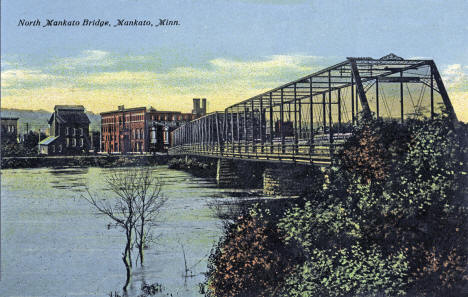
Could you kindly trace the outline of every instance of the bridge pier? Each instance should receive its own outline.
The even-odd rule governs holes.
[[[220,158],[217,162],[217,171],[216,178],[218,186],[232,188],[238,187],[253,188],[262,188],[264,195],[271,196],[298,196],[306,194],[312,194],[316,191],[324,188],[326,181],[326,171],[316,166],[292,164],[279,164],[259,162],[253,162]]]
[[[312,166],[304,166],[289,164],[281,164],[277,165],[270,165],[264,169],[263,176],[263,191],[264,195],[273,196],[299,196],[307,193],[311,195],[315,191],[322,188],[324,183],[324,176],[321,170]]]
[[[217,164],[217,170],[216,179],[218,186],[225,187],[232,187],[240,185],[240,178],[238,174],[237,167],[234,161],[229,159],[218,159]]]
[[[216,178],[218,186],[223,187],[238,187],[240,186],[250,188],[256,188],[260,187],[262,182],[263,164],[252,162],[237,160],[219,158],[217,162],[217,173]]]

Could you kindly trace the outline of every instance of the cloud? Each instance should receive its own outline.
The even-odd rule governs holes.
[[[441,72],[442,78],[458,118],[463,121],[468,122],[468,66],[464,66],[460,64],[451,64],[443,68]]]
[[[210,63],[220,69],[227,71],[235,70],[237,72],[242,72],[259,74],[269,74],[273,71],[283,71],[287,69],[290,70],[304,71],[312,69],[311,64],[321,60],[321,57],[298,55],[274,55],[266,58],[266,59],[258,61],[236,61],[220,58],[211,60]]]
[[[141,88],[154,86],[157,78],[157,74],[153,72],[145,71],[138,72],[122,71],[117,72],[107,72],[95,73],[87,75],[79,76],[76,80],[76,86],[78,87],[95,89],[104,88],[136,88],[141,87]]]
[[[144,88],[166,90],[182,95],[189,95],[193,92],[206,92],[210,93],[216,90],[231,90],[236,87],[239,92],[250,90],[259,91],[293,79],[311,72],[319,68],[318,64],[324,59],[320,57],[301,55],[275,55],[252,61],[241,61],[223,58],[212,59],[197,67],[176,67],[163,71],[157,67],[149,67],[140,71],[128,70],[105,71],[92,73],[79,73],[74,80],[75,87],[95,89],[115,88],[119,89],[126,88]],[[121,59],[118,63],[138,63],[142,60],[151,63],[148,56],[138,56]],[[135,67],[123,67],[133,69]]]
[[[110,53],[105,51],[99,50],[85,50],[79,55],[75,57],[69,57],[57,59],[55,63],[51,68],[56,69],[71,69],[80,68],[88,66],[98,67],[101,66],[110,66],[115,64],[115,60]]]
[[[455,91],[468,91],[468,67],[460,64],[453,64],[447,66],[442,70],[442,74],[443,80],[448,89]]]
[[[300,55],[274,55],[257,60],[241,61],[223,58],[211,59],[205,67],[178,67],[164,74],[159,74],[159,79],[166,85],[174,84],[187,86],[196,85],[201,89],[205,88],[217,89],[221,88],[228,89],[235,87],[239,88],[239,91],[252,89],[256,92],[273,87],[279,83],[283,83],[314,71],[322,67],[324,59],[320,57]]]
[[[174,66],[168,69],[160,67],[161,57],[157,55],[133,56],[124,56],[98,50],[87,50],[74,57],[56,59],[45,65],[31,69],[22,68],[2,72],[3,106],[22,108],[34,108],[51,110],[55,104],[84,104],[90,111],[100,112],[114,108],[118,105],[135,106],[145,106],[152,105],[159,109],[175,109],[191,111],[191,97],[208,97],[210,110],[222,110],[230,105],[253,96],[276,86],[310,73],[331,63],[325,58],[299,54],[270,56],[247,60],[238,60],[221,57],[205,61],[196,66]]]
[[[99,50],[87,50],[76,56],[49,60],[48,64],[34,67],[11,62],[7,70],[2,69],[2,106],[29,109],[41,109],[52,110],[55,104],[83,104],[89,111],[99,112],[115,109],[118,104],[130,107],[153,105],[156,109],[168,109],[189,112],[191,108],[191,99],[195,97],[207,98],[209,103],[209,111],[222,110],[228,106],[338,62],[336,58],[300,54],[274,55],[245,60],[220,57],[206,60],[195,65],[180,66],[183,62],[169,63],[161,67],[165,60],[157,54],[151,55],[121,55]],[[461,64],[452,64],[441,68],[441,74],[459,119],[468,121],[468,66]]]
[[[39,70],[29,69],[13,69],[9,70],[2,71],[1,79],[2,88],[19,88],[24,87],[27,85],[35,84],[38,85],[45,83],[48,81],[54,80],[55,77],[52,75],[46,74]]]

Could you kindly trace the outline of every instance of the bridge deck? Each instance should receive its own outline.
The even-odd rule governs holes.
[[[330,164],[332,154],[338,150],[343,144],[346,138],[352,135],[350,134],[340,136],[336,135],[333,145],[324,140],[329,135],[316,136],[316,141],[313,146],[303,141],[295,145],[290,139],[283,144],[276,138],[272,144],[250,143],[246,142],[234,143],[226,143],[222,145],[215,143],[196,143],[181,145],[170,149],[170,154],[174,155],[183,154],[206,156],[211,156],[238,159],[248,159],[260,161],[281,162],[288,162],[309,164],[313,164],[321,166]]]

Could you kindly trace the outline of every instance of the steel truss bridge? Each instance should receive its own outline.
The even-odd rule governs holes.
[[[330,162],[333,152],[351,135],[352,127],[363,117],[372,117],[403,120],[414,118],[431,118],[442,109],[446,110],[454,122],[458,121],[439,72],[433,60],[407,60],[392,54],[378,59],[363,57],[350,57],[342,62],[273,89],[228,107],[222,112],[214,112],[192,121],[172,132],[172,147],[169,154],[184,154],[227,158],[306,163],[327,166]]]

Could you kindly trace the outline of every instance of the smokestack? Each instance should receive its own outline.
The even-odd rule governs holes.
[[[206,113],[206,102],[207,104],[206,98],[203,98],[202,100],[202,104],[201,111],[202,115],[205,115]]]
[[[200,111],[200,99],[198,98],[193,98],[193,107],[192,114],[194,114],[199,115]]]

